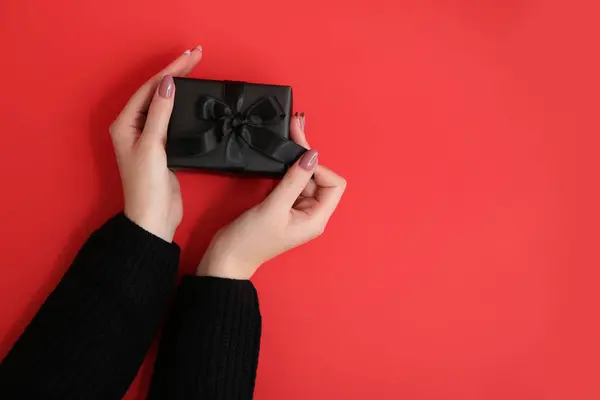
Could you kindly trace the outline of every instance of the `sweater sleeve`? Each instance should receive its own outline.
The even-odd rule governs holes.
[[[161,340],[149,396],[151,400],[167,399],[238,400],[252,399],[257,368],[261,330],[261,318],[256,290],[250,281],[233,280],[209,277],[198,277],[186,276],[182,280],[171,311]]]
[[[9,399],[72,399],[101,400],[121,399],[134,378],[157,331],[170,291],[175,284],[180,250],[176,244],[168,243],[139,227],[121,213],[111,219],[91,236],[81,249],[65,275],[0,365],[0,386]]]

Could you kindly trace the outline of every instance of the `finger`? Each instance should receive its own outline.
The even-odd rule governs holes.
[[[302,157],[289,169],[284,177],[267,198],[264,203],[269,207],[291,209],[298,198],[311,179],[314,170],[318,162],[318,153],[314,150],[310,150],[302,155]]]
[[[201,46],[197,46],[193,51],[186,51],[163,70],[154,76],[148,81],[142,85],[130,99],[111,127],[111,131],[117,134],[112,136],[114,141],[133,144],[135,140],[135,130],[122,128],[126,127],[135,126],[134,124],[141,114],[147,111],[153,95],[160,81],[164,75],[179,76],[184,76],[191,72],[192,70],[202,58],[202,50]]]
[[[173,106],[173,100],[175,92],[175,85],[171,75],[165,75],[161,80],[155,92],[149,108],[144,129],[142,135],[149,140],[155,140],[166,144],[167,130]]]
[[[315,180],[310,180],[307,184],[303,191],[302,190],[301,196],[306,197],[314,197],[318,188],[317,184],[313,181]]]
[[[290,137],[293,141],[307,149],[312,149],[306,139],[304,128],[305,128],[305,116],[303,112],[299,114],[297,112],[292,118],[290,126]],[[315,183],[311,179],[301,194],[302,196],[307,197],[313,197],[317,187]]]
[[[301,114],[296,113],[292,118],[290,126],[290,138],[299,145],[309,149],[311,148],[306,138],[304,129],[305,125],[305,117],[304,113],[299,113]]]
[[[331,170],[322,166],[318,166],[314,173],[314,181],[318,187],[315,194],[315,198],[318,203],[318,207],[314,215],[323,222],[326,223],[338,205],[345,190],[347,185],[346,180]]]

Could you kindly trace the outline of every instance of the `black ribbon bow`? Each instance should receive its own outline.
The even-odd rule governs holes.
[[[215,150],[223,140],[226,140],[225,155],[227,164],[245,167],[244,154],[250,149],[257,151],[279,162],[288,166],[292,164],[307,150],[268,128],[278,124],[287,116],[275,97],[271,96],[261,97],[243,111],[243,106],[246,88],[246,84],[242,82],[226,82],[224,86],[224,101],[211,96],[203,96],[198,99],[196,110],[198,119],[212,122],[211,126],[202,131],[194,132],[191,137],[179,138],[174,150],[182,156],[201,155]]]

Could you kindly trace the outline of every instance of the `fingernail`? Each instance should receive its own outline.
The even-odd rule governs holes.
[[[299,128],[302,130],[302,122],[300,117],[298,113],[296,112],[294,115],[294,116],[296,120],[296,122]]]
[[[158,91],[158,93],[161,97],[165,98],[169,98],[173,95],[174,89],[174,82],[172,76],[168,75],[165,75],[161,80]]]
[[[197,45],[194,49],[194,50],[202,52],[203,50],[202,46],[201,45]]]
[[[312,170],[316,165],[318,161],[318,153],[316,150],[312,149],[303,154],[299,162],[299,166],[304,169],[308,171]]]
[[[184,55],[190,55],[191,53],[192,52],[188,49],[184,51]]]
[[[305,130],[305,114],[306,113],[302,112],[300,114],[301,127],[304,132]]]

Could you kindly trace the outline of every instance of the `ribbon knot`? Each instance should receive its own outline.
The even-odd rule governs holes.
[[[237,128],[239,126],[247,124],[247,119],[243,118],[244,117],[239,114],[238,114],[233,117],[233,119],[232,124],[233,128]]]

